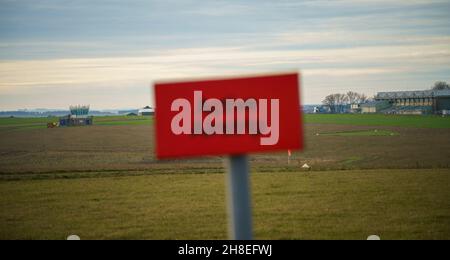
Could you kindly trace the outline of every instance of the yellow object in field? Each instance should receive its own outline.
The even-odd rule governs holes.
[[[47,128],[54,128],[58,126],[59,125],[55,122],[50,122],[52,123],[47,123]]]

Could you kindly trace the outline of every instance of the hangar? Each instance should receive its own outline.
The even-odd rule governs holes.
[[[447,114],[450,109],[450,90],[426,90],[422,91],[408,91],[386,92],[379,92],[374,99],[381,102],[388,102],[389,108],[376,112],[381,112],[395,114]]]

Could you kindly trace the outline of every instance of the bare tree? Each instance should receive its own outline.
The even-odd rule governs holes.
[[[365,94],[361,93],[359,93],[350,91],[346,93],[347,99],[348,104],[358,104],[365,103],[368,101],[368,97]]]
[[[335,96],[336,103],[337,107],[336,112],[338,113],[342,113],[346,104],[348,99],[346,95],[344,94],[334,94]]]
[[[325,97],[325,99],[321,102],[326,106],[330,108],[331,113],[342,113],[344,110],[344,108],[348,101],[348,98],[346,94],[342,94],[336,93],[337,94],[332,94]]]
[[[329,108],[331,113],[344,113],[345,111],[345,107],[352,104],[359,104],[368,102],[368,97],[364,94],[362,94],[355,92],[350,91],[345,94],[341,94],[339,93],[333,94],[326,96],[324,100],[322,102],[325,106]]]
[[[358,94],[357,101],[357,103],[361,104],[369,102],[368,101],[368,97],[364,94]]]
[[[350,91],[346,93],[349,104],[354,104],[358,102],[360,96],[361,95],[357,93],[352,91]]]
[[[336,112],[336,99],[335,94],[331,94],[331,95],[326,96],[324,100],[322,101],[323,105],[329,108],[332,114]]]
[[[439,82],[435,82],[434,87],[433,85],[432,90],[449,90],[450,88],[449,84],[443,81],[437,81]]]

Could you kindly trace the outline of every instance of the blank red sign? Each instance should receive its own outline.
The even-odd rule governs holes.
[[[178,82],[172,82],[156,83],[154,87],[156,104],[156,154],[159,159],[214,155],[231,155],[286,150],[303,149],[303,131],[299,97],[299,75],[295,73],[273,75]]]

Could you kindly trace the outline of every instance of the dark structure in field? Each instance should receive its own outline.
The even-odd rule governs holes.
[[[79,126],[92,125],[93,123],[93,118],[92,116],[88,116],[89,110],[89,106],[81,106],[77,105],[79,106],[71,106],[70,109],[71,114],[63,117],[60,117],[59,122],[59,126]]]
[[[409,91],[387,92],[379,92],[375,98],[375,102],[365,105],[366,109],[363,108],[363,112],[370,113],[404,114],[447,114],[450,110],[450,90],[426,90],[424,91]]]

